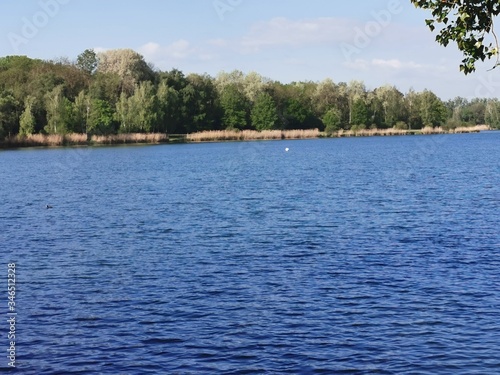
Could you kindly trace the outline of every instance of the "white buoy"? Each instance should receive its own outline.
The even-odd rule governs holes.
[[[285,148],[285,151],[288,152],[289,150],[289,148]]]

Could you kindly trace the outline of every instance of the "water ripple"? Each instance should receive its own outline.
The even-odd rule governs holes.
[[[0,254],[3,263],[15,261],[18,269],[18,359],[20,373],[33,374],[159,374],[489,374],[498,373],[500,291],[498,213],[500,209],[500,187],[498,133],[440,137],[440,146],[417,168],[408,172],[407,156],[413,150],[420,150],[421,137],[297,141],[292,154],[283,155],[281,142],[244,143],[249,149],[258,146],[259,156],[249,159],[240,143],[90,149],[84,164],[75,166],[64,178],[37,166],[57,162],[71,149],[1,152],[0,170],[6,203],[0,211],[0,240],[10,255]],[[16,165],[31,166],[22,173],[12,174]],[[45,210],[48,201],[55,208]]]

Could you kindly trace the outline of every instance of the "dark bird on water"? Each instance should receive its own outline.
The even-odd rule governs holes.
[[[46,209],[51,209],[54,207],[52,206],[47,204],[46,207]]]

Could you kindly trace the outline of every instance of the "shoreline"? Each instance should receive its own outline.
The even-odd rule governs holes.
[[[426,135],[451,134],[478,133],[484,131],[495,130],[486,125],[462,127],[446,130],[439,127],[435,128],[427,127],[415,130],[389,129],[376,129],[342,130],[329,134],[316,129],[294,130],[266,130],[262,131],[250,130],[215,130],[186,134],[140,133],[117,134],[104,136],[89,136],[83,134],[49,135],[37,134],[23,137],[19,136],[9,137],[0,142],[0,149],[39,148],[82,147],[136,145],[154,145],[163,144],[198,143],[236,141],[281,140],[356,137],[391,136]]]

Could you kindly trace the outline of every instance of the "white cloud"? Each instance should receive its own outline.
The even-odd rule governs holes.
[[[296,47],[300,46],[330,44],[330,45],[349,40],[355,25],[350,21],[343,19],[326,17],[313,19],[305,19],[296,21],[281,17],[274,18],[267,22],[262,22],[257,24],[252,27],[248,34],[241,39],[241,46],[245,52],[257,52],[266,47],[285,46],[289,46]]]
[[[438,66],[423,65],[412,61],[404,61],[397,59],[379,59],[375,58],[371,60],[361,59],[357,59],[353,61],[349,61],[344,64],[347,67],[356,70],[366,70],[376,68],[384,69],[389,70],[419,70],[432,68],[433,69],[442,69],[442,67]]]
[[[183,39],[173,42],[173,43],[166,47],[166,50],[167,54],[173,57],[178,59],[182,59],[188,57],[191,53],[195,52],[194,51],[191,47],[189,42]]]
[[[400,60],[396,59],[391,59],[387,60],[381,59],[373,59],[371,62],[372,65],[376,67],[386,68],[393,69],[418,69],[423,68],[423,65],[421,65],[412,61],[408,62],[404,62]]]
[[[141,53],[144,54],[149,55],[153,55],[157,53],[161,48],[161,47],[158,43],[150,42],[148,43],[147,43],[141,47],[140,48]]]
[[[163,46],[155,42],[149,42],[140,47],[139,47],[138,51],[143,54],[146,60],[160,60],[171,59],[180,60],[185,59],[196,53],[196,50],[187,40],[182,39],[175,41],[168,45]]]

